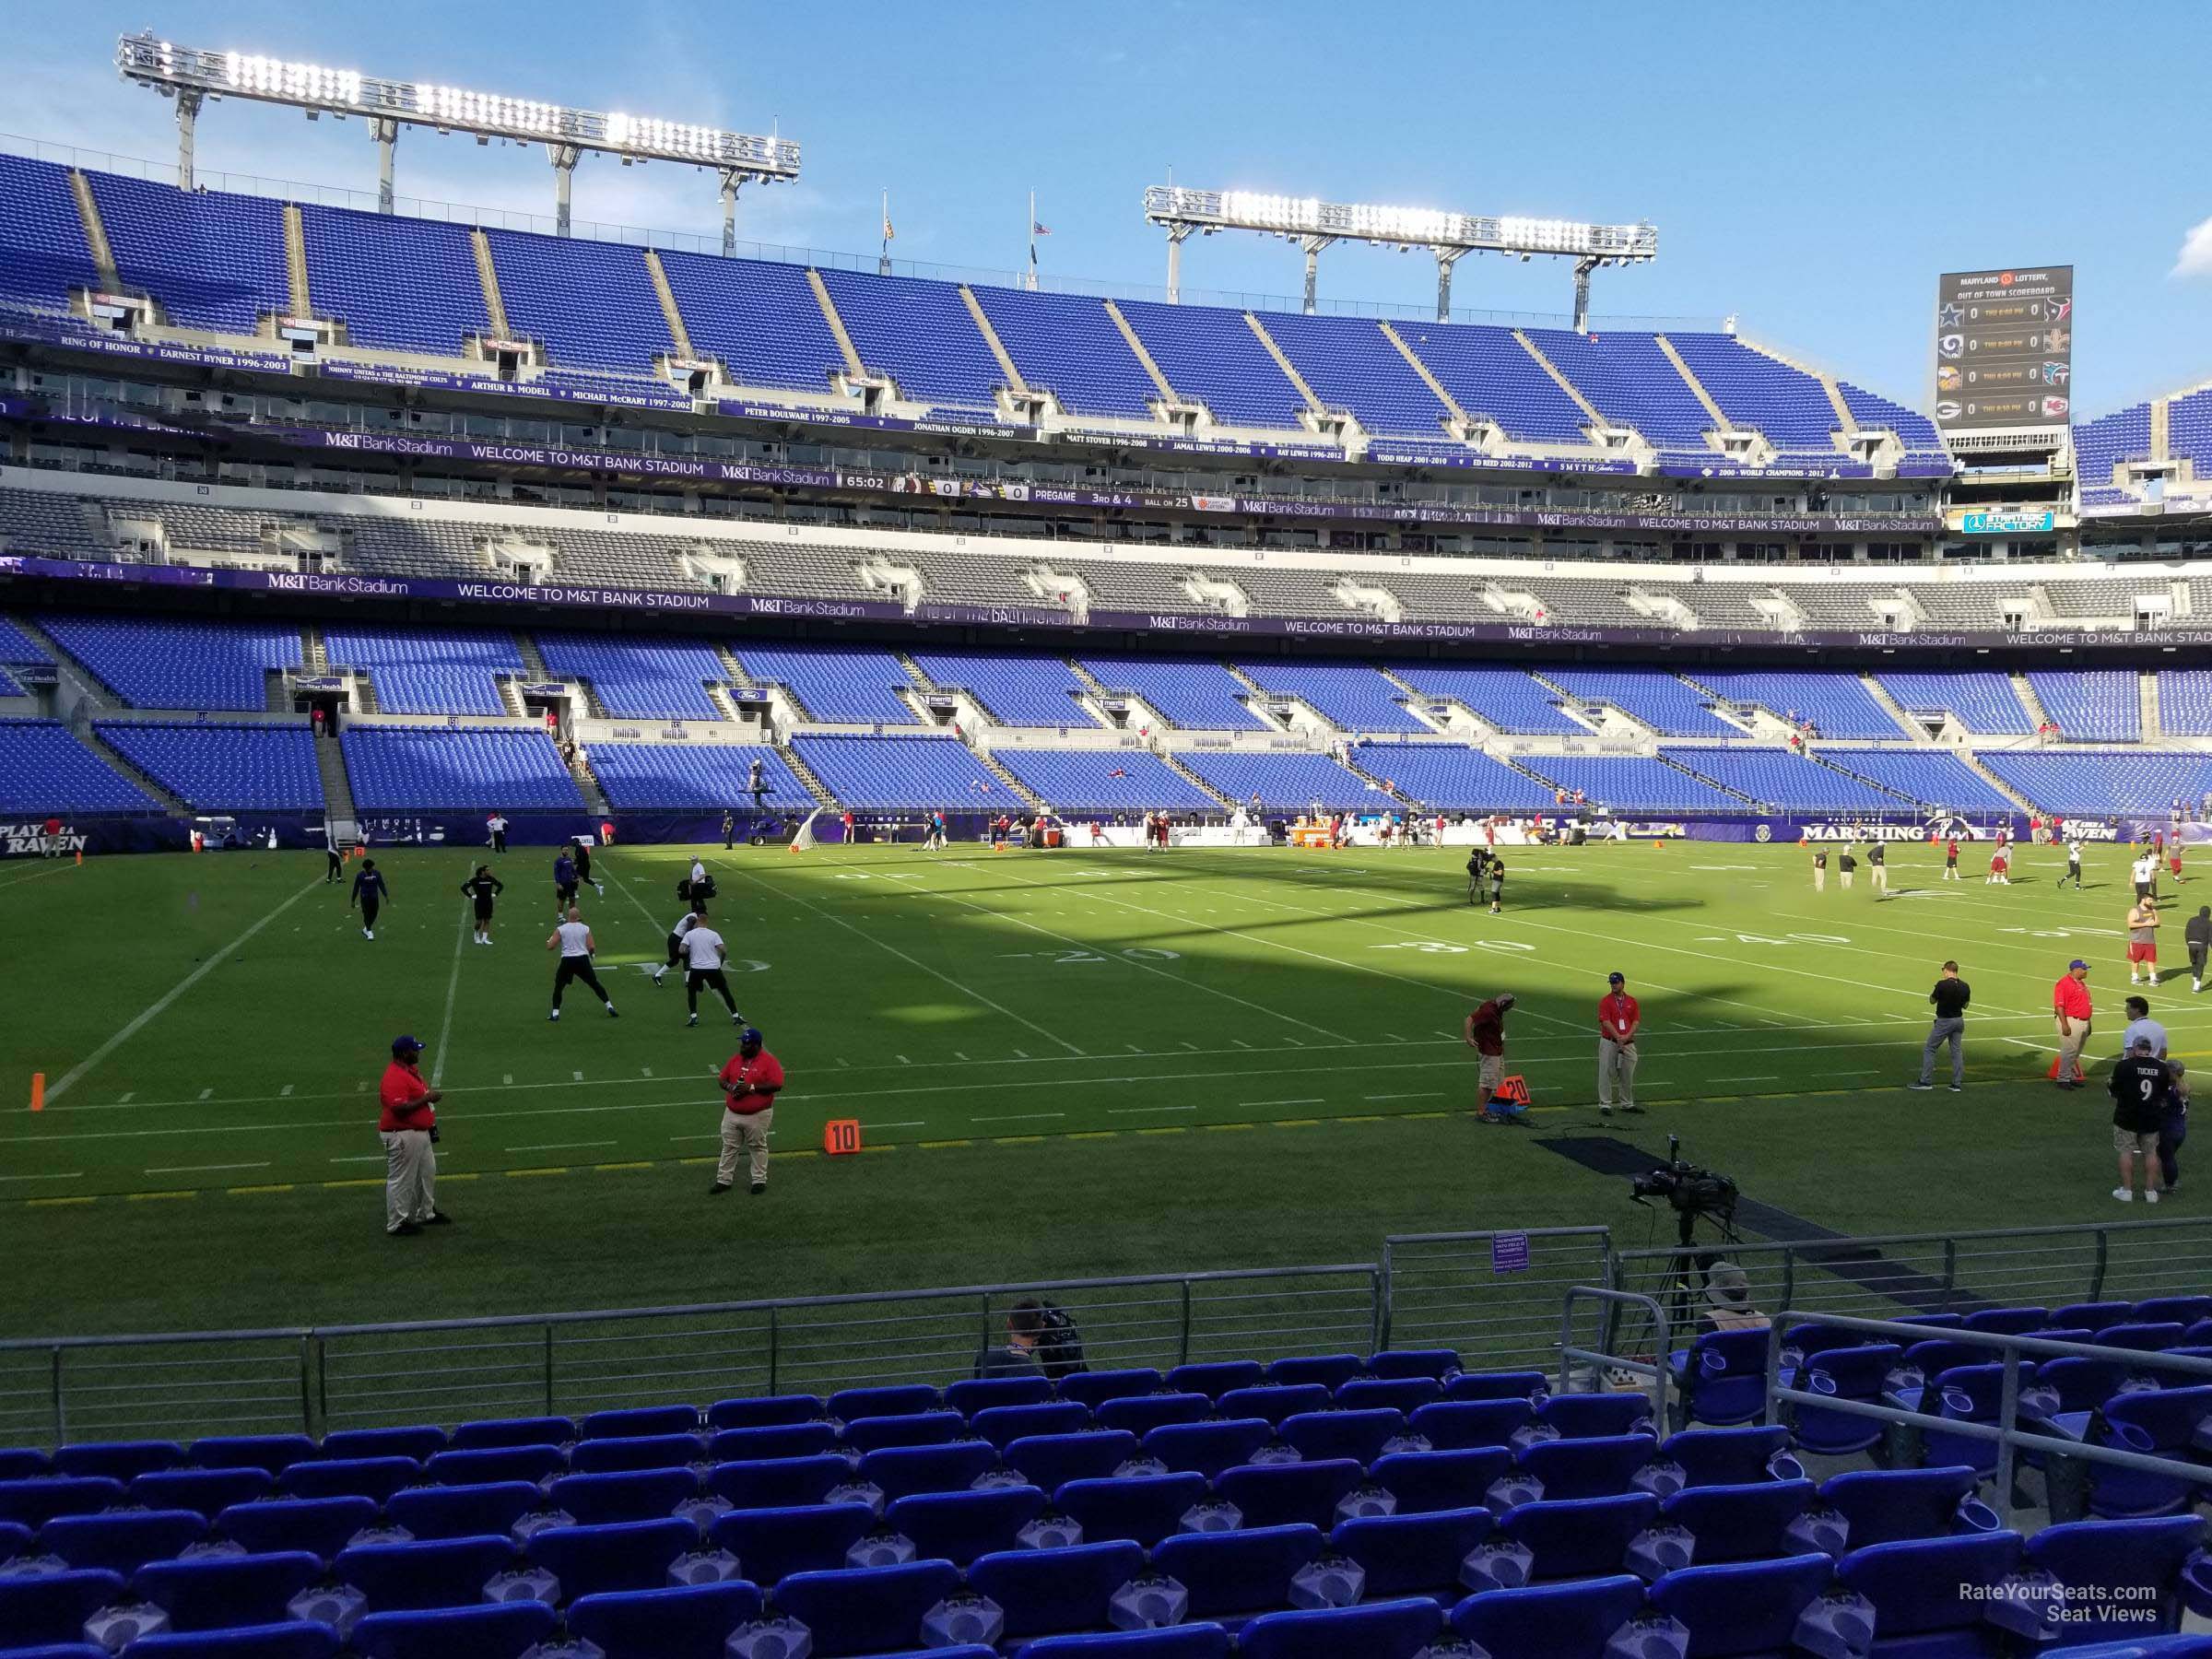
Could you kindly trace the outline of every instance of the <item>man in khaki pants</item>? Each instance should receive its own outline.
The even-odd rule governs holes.
[[[2071,1089],[2084,1087],[2080,1054],[2091,1030],[2092,1006],[2087,982],[2089,971],[2087,961],[2077,959],[2071,962],[2066,974],[2056,982],[2053,991],[2053,1009],[2059,1053],[2053,1078],[2059,1088]]]
[[[1616,971],[1608,976],[1609,991],[1598,1006],[1599,1038],[1597,1091],[1601,1116],[1611,1116],[1617,1088],[1623,1112],[1641,1113],[1632,1095],[1638,1055],[1636,1041],[1641,1023],[1640,1004],[1625,991],[1625,975]]]
[[[1467,1015],[1464,1033],[1465,1043],[1477,1050],[1478,1056],[1479,1111],[1487,1112],[1496,1096],[1503,1076],[1504,1057],[1503,1020],[1516,1002],[1511,994],[1500,994],[1484,1002]]]
[[[436,1210],[434,1198],[436,1109],[442,1092],[426,1086],[418,1067],[424,1045],[411,1035],[402,1035],[391,1043],[392,1058],[380,1087],[380,1136],[387,1159],[387,1235],[406,1237],[419,1233],[423,1226],[449,1224],[449,1217]]]
[[[766,1190],[773,1100],[785,1083],[783,1070],[774,1056],[764,1050],[762,1035],[749,1025],[741,1030],[739,1053],[727,1062],[719,1076],[726,1098],[717,1172],[709,1195],[726,1194],[734,1182],[741,1148],[749,1156],[750,1194],[758,1195]]]

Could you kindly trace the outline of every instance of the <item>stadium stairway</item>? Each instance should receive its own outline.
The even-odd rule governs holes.
[[[1977,754],[1966,747],[1953,750],[1959,759],[1984,782],[2015,804],[2022,815],[2032,815],[2038,810],[2034,804],[1984,764]]]
[[[964,734],[962,739],[982,766],[1008,789],[1033,812],[1041,810],[1047,803],[1006,767],[999,762],[989,753],[976,747],[971,735]]]
[[[168,813],[182,818],[190,818],[194,815],[193,807],[106,742],[88,718],[73,717],[67,722],[72,735],[111,768],[134,785],[157,800]]]
[[[848,372],[856,379],[865,374],[866,371],[850,334],[818,271],[809,267],[806,273],[806,278],[830,333],[839,347]]]
[[[1257,315],[1246,311],[1244,319],[1260,343],[1300,394],[1311,413],[1319,416],[1327,413],[1325,406],[1281,347],[1268,333]]]
[[[831,811],[839,810],[841,804],[808,764],[788,742],[784,741],[771,746],[811,794],[819,806]]]
[[[1387,320],[1378,320],[1379,328],[1388,341],[1444,408],[1461,430],[1473,424],[1465,409],[1428,366],[1411,348]]]
[[[1220,803],[1226,810],[1237,805],[1222,792],[1207,782],[1170,751],[1158,751],[1159,757],[1171,771],[1195,788]]]
[[[1771,804],[1758,802],[1751,796],[1716,779],[1697,771],[1693,768],[1662,753],[1653,757],[1661,763],[1709,785],[1722,794],[1763,808]]]
[[[349,827],[358,824],[358,816],[352,794],[342,745],[334,732],[318,736],[314,743],[317,764],[324,797],[326,819],[335,836],[340,824]]]
[[[695,359],[697,355],[664,265],[657,252],[649,248],[644,251],[643,261],[653,288],[678,354],[687,359]]]
[[[2013,689],[2028,713],[2032,724],[2039,728],[2050,719],[2048,712],[2024,673],[2015,671],[2008,676]]]
[[[1672,342],[1663,335],[1653,335],[1654,344],[1677,371],[1712,421],[1716,430],[1731,431],[1736,429],[1706,388],[1701,383]]]
[[[326,675],[329,671],[326,643],[321,628],[311,625],[302,627],[302,663],[304,672],[317,676]]]
[[[1384,789],[1385,780],[1382,775],[1364,768],[1347,756],[1359,754],[1359,749],[1350,749],[1346,756],[1338,757],[1338,763],[1353,775],[1375,789],[1382,796],[1385,808],[1391,805],[1421,806],[1426,805],[1400,792]],[[1376,751],[1387,755],[1387,750]]]
[[[1797,361],[1783,352],[1739,337],[1739,343],[1747,349],[1783,364],[1816,381],[1821,387],[1837,418],[1838,429],[1846,434],[1855,435],[1858,430],[1856,419],[1851,413],[1834,377],[1806,363]]]
[[[2163,744],[2165,739],[2158,693],[2158,677],[2155,671],[2138,672],[2137,680],[2141,739],[2146,745],[2156,746]]]
[[[1184,402],[1167,379],[1162,370],[1113,300],[1108,299],[1102,301],[1108,316],[1159,391],[1164,403],[1173,405]]]
[[[1064,659],[1071,673],[1087,694],[1088,711],[1101,725],[1112,726],[1113,723],[1105,712],[1104,701],[1111,694],[1106,687],[1077,659],[1071,656]],[[1160,722],[1163,725],[1171,723]]]
[[[280,669],[269,669],[265,674],[265,706],[268,712],[288,714],[295,712],[294,696],[287,671]]]
[[[313,316],[302,218],[300,206],[287,203],[281,209],[290,312],[293,316],[305,318]]]
[[[1612,425],[1523,330],[1516,327],[1512,332],[1515,339],[1559,388],[1581,410],[1594,428],[1606,428]]]
[[[31,616],[15,612],[14,619],[24,634],[47,651],[53,664],[60,688],[68,695],[56,698],[55,713],[67,720],[71,709],[81,705],[92,718],[107,714],[119,705],[112,692],[72,657]]]
[[[1933,746],[1936,741],[1923,725],[1912,718],[1883,686],[1876,675],[1865,674],[1857,677],[1874,702],[1897,724],[1900,731],[1921,745]]]
[[[512,335],[504,307],[502,296],[488,238],[482,229],[475,229],[470,233],[472,252],[477,271],[488,319],[500,338],[512,338]]]
[[[583,797],[586,807],[596,819],[604,820],[612,817],[612,808],[590,766],[588,750],[579,747],[575,761],[569,767]]]
[[[984,343],[1006,378],[1006,384],[1018,397],[1026,398],[1031,394],[1029,385],[971,287],[961,283],[958,292]]]
[[[522,663],[532,679],[542,683],[555,680],[559,677],[551,674],[534,639],[527,632],[517,631],[512,636]]]
[[[1275,725],[1272,717],[1265,711],[1267,702],[1286,694],[1270,693],[1253,677],[1233,663],[1223,663],[1222,666],[1252,697],[1239,699],[1255,717],[1272,729],[1284,729]],[[1302,699],[1289,698],[1310,711],[1324,729],[1333,732],[1339,728]],[[1253,698],[1259,699],[1259,706],[1253,706]]]
[[[116,294],[124,291],[112,244],[108,237],[88,179],[81,170],[72,169],[68,174],[70,187],[76,204],[86,236],[88,253],[106,291]]]
[[[896,650],[890,653],[902,671],[909,677],[913,689],[900,692],[901,700],[907,703],[925,724],[935,724],[935,718],[926,700],[927,694],[943,690],[932,677],[924,672],[910,652]],[[988,715],[989,712],[971,693],[969,700]]]

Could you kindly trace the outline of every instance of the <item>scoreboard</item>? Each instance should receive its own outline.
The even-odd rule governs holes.
[[[1939,277],[1935,333],[1936,425],[1947,433],[1997,429],[2063,429],[2070,423],[2073,266],[2055,265],[1945,274]]]

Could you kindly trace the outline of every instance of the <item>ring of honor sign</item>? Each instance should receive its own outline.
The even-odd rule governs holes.
[[[2002,429],[2066,428],[2071,416],[2071,350],[2073,335],[2073,267],[2060,265],[1946,274],[1939,277],[1936,328],[1936,421],[1947,432]]]

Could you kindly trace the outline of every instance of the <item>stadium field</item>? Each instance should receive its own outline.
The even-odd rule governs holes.
[[[706,1197],[730,1022],[711,994],[688,1030],[679,975],[651,984],[688,851],[616,848],[599,854],[584,908],[620,1020],[573,986],[560,1024],[548,1024],[549,853],[508,854],[493,947],[474,946],[460,887],[475,852],[378,848],[394,896],[371,943],[314,854],[233,853],[0,867],[0,910],[15,964],[0,1058],[0,1239],[33,1267],[0,1289],[6,1335],[344,1322],[1226,1265],[1371,1260],[1385,1232],[1605,1220],[1632,1232],[1647,1224],[1618,1179],[1575,1160],[1576,1143],[1610,1135],[1661,1156],[1667,1132],[1762,1202],[1841,1232],[1993,1226],[2113,1215],[2104,1096],[2048,1088],[2050,984],[2076,954],[2092,962],[2101,1061],[2121,1027],[2125,849],[2093,850],[2087,892],[2056,891],[2057,854],[2024,849],[2010,888],[1941,883],[1934,849],[1894,848],[1890,891],[1813,889],[1800,848],[1644,843],[1509,851],[1505,913],[1468,906],[1460,851],[923,853],[912,847],[708,852],[740,1006],[788,1068],[769,1194]],[[445,1090],[439,1195],[459,1225],[414,1239],[383,1238],[374,1088],[397,1033],[425,1041],[424,1070]],[[1462,1020],[1475,1000],[1512,990],[1508,1070],[1526,1077],[1535,1107],[1525,1129],[1478,1125]],[[1643,1004],[1642,1115],[1601,1122],[1594,1101],[1594,1004],[1617,968]],[[1966,1093],[1910,1093],[1937,964],[1956,955],[1974,989]],[[2151,995],[2181,1056],[2212,1051],[2212,1006],[2193,1006],[2178,936],[2197,882],[2170,910],[2167,982]],[[828,1119],[858,1119],[868,1151],[832,1160],[818,1150]],[[44,1110],[28,1111],[34,1071],[46,1077]]]

